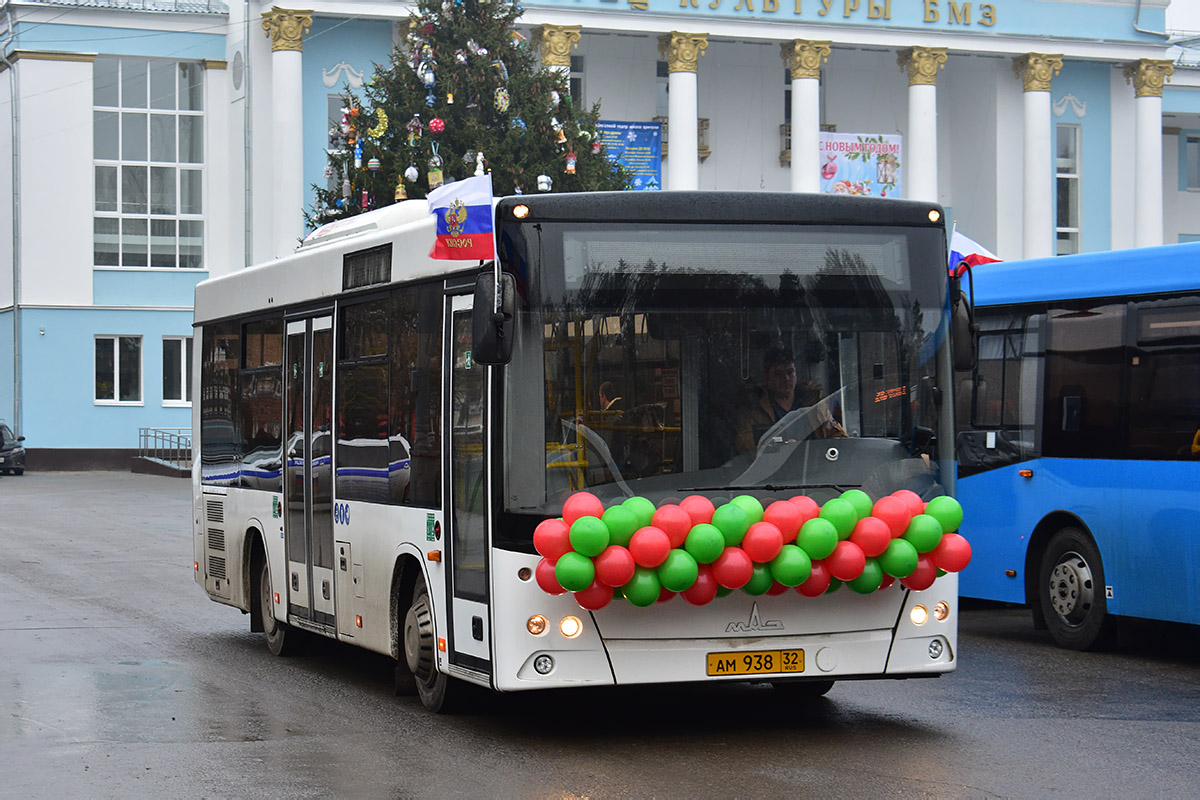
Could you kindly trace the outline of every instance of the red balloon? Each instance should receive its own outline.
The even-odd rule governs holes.
[[[749,555],[739,547],[726,547],[722,553],[711,565],[713,574],[718,584],[729,589],[737,589],[747,584],[753,575],[753,563]]]
[[[535,569],[535,579],[539,587],[548,594],[556,596],[564,594],[567,591],[558,583],[555,573],[554,563],[546,558],[542,558],[538,563]]]
[[[795,587],[796,591],[805,596],[811,598],[820,596],[828,590],[831,580],[829,569],[823,560],[814,560],[812,564],[812,570],[809,579]]]
[[[664,562],[672,548],[670,540],[667,534],[659,528],[651,526],[646,526],[638,530],[632,535],[628,548],[636,563],[641,566],[649,568],[656,568]]]
[[[554,563],[565,553],[572,549],[569,538],[569,525],[562,519],[547,519],[539,523],[533,534],[533,543],[537,552]]]
[[[907,505],[899,498],[892,496],[882,498],[874,504],[871,515],[883,521],[888,527],[892,538],[898,538],[905,532],[913,515],[909,510]]]
[[[886,589],[893,585],[896,579],[892,576],[886,573],[883,573],[883,577],[879,589],[880,590]]]
[[[711,566],[707,564],[700,564],[697,578],[693,585],[681,593],[685,601],[692,605],[699,606],[705,605],[713,600],[717,595],[718,584],[713,574]]]
[[[563,520],[569,526],[581,517],[588,516],[601,517],[605,510],[602,502],[594,495],[588,492],[575,492],[566,499],[563,508]]]
[[[911,516],[915,516],[924,513],[925,502],[914,492],[910,490],[905,489],[894,492],[890,495],[904,502]]]
[[[773,524],[782,532],[784,544],[789,543],[795,540],[803,521],[801,509],[795,504],[788,501],[776,501],[765,509],[762,521]]]
[[[659,603],[663,603],[667,602],[676,596],[677,593],[666,589],[665,587],[660,590],[660,594],[656,602]]]
[[[843,581],[853,580],[862,574],[866,564],[863,550],[856,544],[848,540],[838,542],[832,554],[825,560],[831,576]]]
[[[766,592],[767,595],[777,596],[783,594],[790,588],[782,584],[777,581],[773,581],[772,585]]]
[[[635,559],[628,549],[619,545],[611,545],[594,558],[595,566],[596,580],[610,587],[616,587],[623,586],[631,580],[634,574],[636,566]]]
[[[972,549],[966,538],[957,533],[943,534],[940,544],[930,553],[935,566],[948,572],[958,572],[965,568],[971,559]]]
[[[699,495],[690,495],[682,500],[679,505],[690,517],[692,526],[704,523],[711,523],[712,516],[715,511],[714,504],[706,497]]]
[[[601,583],[597,580],[593,582],[591,586],[574,594],[577,603],[586,610],[599,610],[612,601],[614,594],[613,587]]]
[[[769,562],[779,555],[785,539],[777,526],[769,522],[758,522],[750,526],[743,539],[741,547],[754,562],[761,563]]]
[[[821,506],[813,499],[803,495],[790,498],[788,502],[796,506],[800,509],[801,513],[800,526],[809,520],[819,516]]]
[[[910,575],[901,579],[901,583],[908,588],[915,591],[921,591],[930,587],[934,582],[937,576],[937,569],[929,553],[918,555],[918,562],[916,570]]]
[[[882,520],[873,516],[868,516],[858,521],[848,540],[860,547],[865,556],[875,557],[883,553],[891,542],[892,536],[889,526]]]
[[[657,509],[652,516],[651,525],[658,528],[667,534],[672,548],[677,548],[682,546],[693,524],[689,513],[677,505],[667,504]]]

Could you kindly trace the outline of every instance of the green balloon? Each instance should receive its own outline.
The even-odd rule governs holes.
[[[902,537],[913,545],[918,553],[927,553],[936,548],[941,541],[943,534],[943,527],[938,520],[927,514],[921,514],[914,517]]]
[[[925,514],[934,518],[939,522],[944,533],[957,532],[963,519],[963,511],[961,505],[954,498],[947,496],[938,496],[929,501]]]
[[[907,540],[901,538],[892,540],[885,551],[878,558],[878,563],[885,573],[896,578],[903,578],[912,574],[916,569],[918,562],[918,553],[915,547]]]
[[[751,523],[747,511],[732,502],[715,509],[711,523],[721,531],[726,546],[736,546],[740,545]]]
[[[718,584],[716,596],[719,597],[723,597],[727,596],[732,593],[733,590]]]
[[[741,589],[746,593],[755,596],[759,596],[764,594],[773,586],[774,579],[767,564],[754,563],[751,579]]]
[[[683,547],[698,563],[709,564],[716,560],[722,553],[726,545],[724,536],[720,529],[711,524],[701,523],[692,527],[688,534]]]
[[[871,515],[873,508],[873,503],[869,495],[862,490],[854,489],[843,492],[840,498],[850,503],[854,508],[858,519],[860,520]]]
[[[839,540],[837,530],[832,522],[821,517],[817,517],[804,523],[799,532],[796,543],[813,560],[826,559],[834,550]]]
[[[609,532],[610,544],[614,544],[627,547],[634,532],[640,528],[637,515],[629,508],[623,505],[617,505],[606,510],[601,517]]]
[[[838,539],[843,540],[848,539],[859,519],[854,505],[848,501],[840,498],[835,498],[828,501],[822,506],[819,516],[831,522],[835,527]]]
[[[869,594],[879,589],[882,583],[883,571],[876,558],[868,557],[863,571],[858,577],[846,582],[852,591],[862,594]]]
[[[558,560],[555,566],[555,578],[563,588],[573,592],[587,589],[595,581],[595,571],[594,562],[588,557],[577,552],[569,552],[562,555]]]
[[[634,513],[637,520],[637,528],[649,526],[656,508],[652,502],[646,498],[638,496],[634,496],[625,500],[621,505]]]
[[[569,529],[569,537],[572,548],[575,552],[588,557],[594,557],[600,554],[610,543],[609,531],[605,523],[598,518],[589,516],[584,516],[576,520]]]
[[[730,502],[745,511],[751,525],[756,523],[762,521],[764,510],[761,502],[752,496],[748,495],[740,495],[733,498]]]
[[[792,544],[785,544],[782,548],[780,554],[770,562],[769,567],[774,580],[785,586],[794,587],[806,581],[811,576],[811,560],[808,554],[800,547]]]
[[[842,586],[843,582],[839,579],[831,578],[830,584],[824,594],[831,594],[835,592]]]
[[[654,569],[637,566],[633,578],[623,587],[624,595],[631,604],[640,607],[648,607],[657,601],[661,593],[661,584]]]
[[[683,549],[672,549],[665,560],[657,569],[657,574],[661,585],[670,591],[681,592],[691,587],[696,581],[698,574],[698,565],[696,559]]]

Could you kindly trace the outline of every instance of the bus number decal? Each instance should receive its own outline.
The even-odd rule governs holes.
[[[334,503],[334,519],[335,523],[343,525],[349,525],[349,505],[346,503]]]

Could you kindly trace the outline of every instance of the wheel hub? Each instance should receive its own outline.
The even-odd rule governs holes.
[[[1094,598],[1094,587],[1091,569],[1083,558],[1077,552],[1069,552],[1064,554],[1052,570],[1049,577],[1049,598],[1056,613],[1068,623],[1077,624],[1081,622],[1092,605]]]

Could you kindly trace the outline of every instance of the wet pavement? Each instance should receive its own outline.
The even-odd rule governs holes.
[[[275,659],[238,611],[210,602],[192,579],[189,485],[185,480],[118,473],[27,473],[0,483],[0,797],[236,797],[258,795],[301,797],[694,797],[698,796],[1193,797],[1200,782],[1200,633],[1191,627],[1132,625],[1117,651],[1090,654],[1061,651],[1030,626],[1026,609],[972,605],[961,613],[959,671],[935,680],[842,683],[815,703],[784,702],[766,686],[660,687],[478,697],[473,710],[451,718],[429,715],[415,698],[392,696],[389,660],[330,642],[318,642],[299,658]]]

